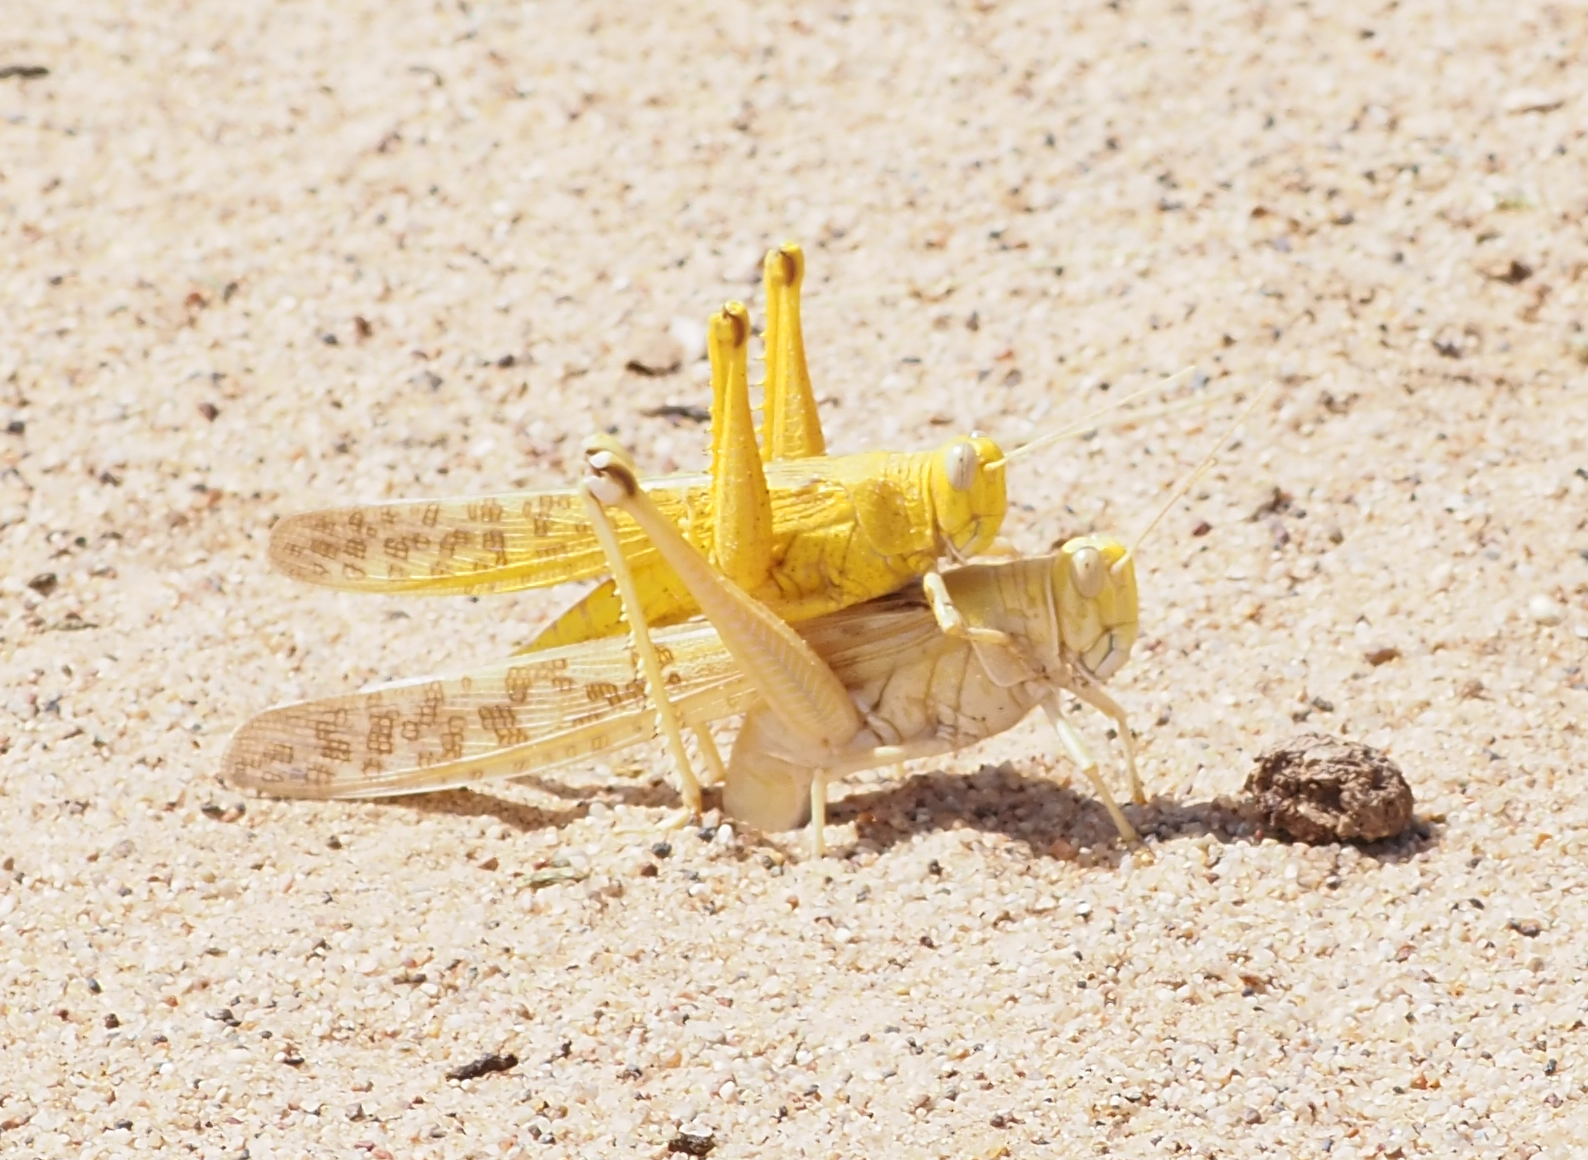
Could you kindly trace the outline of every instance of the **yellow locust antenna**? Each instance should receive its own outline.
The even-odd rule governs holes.
[[[1176,485],[1168,498],[1111,569],[1116,575],[1134,555],[1147,536],[1196,482],[1214,465],[1219,454],[1273,386],[1272,381],[1260,389],[1201,462]]]
[[[1028,442],[987,465],[987,470],[998,469],[1008,462],[1022,457],[1036,450],[1095,426],[1096,418],[1123,407],[1147,394],[1165,389],[1197,368],[1192,364],[1157,382],[1150,384],[1094,410],[1082,418],[1063,425]]]

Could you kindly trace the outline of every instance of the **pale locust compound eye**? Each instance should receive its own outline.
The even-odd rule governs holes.
[[[955,443],[947,449],[945,456],[945,470],[949,483],[954,490],[962,492],[970,490],[975,477],[978,462],[975,446],[968,442],[963,441]]]
[[[1076,592],[1083,598],[1090,599],[1097,597],[1103,589],[1107,569],[1100,552],[1096,548],[1082,547],[1074,552],[1070,561],[1073,581]]]

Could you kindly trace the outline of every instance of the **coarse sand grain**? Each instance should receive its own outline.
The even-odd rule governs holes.
[[[1588,95],[1588,27],[1572,4],[850,0],[802,5],[7,0],[0,39],[0,1155],[29,1158],[660,1157],[683,1142],[714,1157],[1575,1156],[1588,1149],[1588,796],[1582,791],[1588,694]],[[281,514],[344,501],[566,485],[588,432],[612,428],[651,473],[705,462],[699,323],[728,296],[757,302],[760,253],[787,237],[807,247],[806,333],[830,448],[925,447],[978,427],[1010,445],[1193,362],[1219,402],[1057,444],[1011,468],[1008,537],[1027,553],[1089,529],[1130,536],[1237,412],[1234,394],[1277,383],[1231,448],[1141,548],[1143,639],[1112,686],[1138,725],[1150,803],[1129,809],[1153,856],[1136,862],[1037,722],[957,756],[835,786],[831,857],[810,861],[796,839],[714,824],[657,833],[676,797],[659,747],[541,779],[384,803],[290,803],[243,795],[214,776],[229,732],[268,705],[497,660],[546,621],[562,595],[361,598],[291,584],[265,565],[267,529]],[[1257,752],[1301,727],[1385,748],[1411,778],[1425,828],[1371,850],[1267,841],[1227,806]],[[1077,715],[1118,786],[1118,751],[1097,720]]]

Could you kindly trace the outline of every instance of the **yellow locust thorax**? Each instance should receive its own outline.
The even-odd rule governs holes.
[[[960,438],[932,452],[873,452],[772,465],[783,473],[818,472],[829,497],[818,522],[780,525],[778,566],[764,590],[751,590],[775,602],[782,617],[795,622],[890,593],[936,567],[941,556],[968,556],[986,552],[997,535],[1006,508],[1002,467],[988,469],[1003,456],[990,439]]]
[[[1097,681],[1105,681],[1124,665],[1137,638],[1139,617],[1134,563],[1125,545],[1109,536],[1091,535],[1067,541],[1053,561],[1052,584],[1064,646]]]
[[[832,479],[844,488],[852,506],[858,535],[866,551],[875,556],[919,559],[926,566],[945,553],[966,556],[984,553],[996,537],[1006,510],[1003,467],[989,470],[987,464],[1002,461],[1002,453],[991,440],[977,436],[957,439],[932,452],[877,452],[854,454],[827,461]]]
[[[891,593],[937,564],[938,546],[930,500],[921,485],[924,469],[921,454],[874,452],[772,465],[781,474],[810,473],[812,492],[822,495],[820,504],[798,502],[798,491],[787,508],[791,517],[778,528],[778,562],[766,587],[754,594],[775,604],[781,617],[797,622]]]

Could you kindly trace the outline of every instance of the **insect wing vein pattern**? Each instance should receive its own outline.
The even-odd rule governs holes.
[[[223,761],[223,774],[234,784],[297,797],[365,797],[424,791],[545,769],[650,739],[655,729],[632,653],[625,642],[611,639],[506,660],[463,675],[394,683],[335,698],[280,706],[250,720],[236,734]],[[708,627],[694,624],[658,635],[669,688],[689,719],[707,719],[740,713],[754,695]]]

